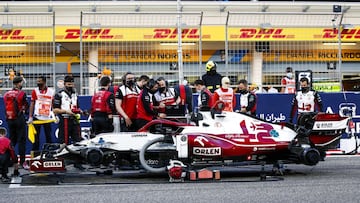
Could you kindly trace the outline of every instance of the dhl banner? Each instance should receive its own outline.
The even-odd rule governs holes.
[[[0,29],[0,43],[11,43],[42,42],[52,42],[53,40],[53,29],[51,28],[14,28],[12,29]]]
[[[177,62],[177,50],[155,50],[151,51],[100,51],[98,61],[101,63],[133,63],[152,62],[154,63]],[[289,51],[273,51],[263,54],[263,62],[317,62],[321,61],[330,62],[334,62],[338,61],[338,50],[305,50],[301,51],[297,50]],[[37,53],[23,51],[15,52],[0,51],[0,63],[3,64],[38,63],[53,63],[50,53],[48,56],[42,56],[41,54]],[[253,54],[248,50],[229,50],[229,63],[244,63],[252,61]],[[360,50],[342,50],[341,56],[343,61],[349,62],[354,61],[360,61]],[[223,52],[220,50],[202,50],[202,63],[211,60],[219,61],[221,57],[219,54]],[[198,52],[193,50],[183,50],[183,61],[186,62],[195,63],[200,61],[200,57]],[[55,58],[56,62],[62,62],[79,63],[81,59],[77,56],[67,55],[57,55]],[[84,60],[88,60],[86,57]]]
[[[338,29],[328,28],[273,28],[265,29],[255,28],[229,27],[227,31],[228,34],[227,39],[230,41],[338,41]],[[83,28],[82,33],[82,40],[85,42],[92,42],[97,41],[101,42],[122,41],[170,41],[177,42],[178,34],[177,28],[122,28],[114,27],[112,28],[103,28],[97,29]],[[53,28],[14,28],[9,30],[0,29],[0,43],[33,42],[53,42]],[[205,41],[226,41],[226,30],[225,26],[202,26],[201,29],[199,27],[193,28],[182,28],[182,36],[183,42],[195,42],[200,40]],[[55,42],[80,42],[80,28],[77,26],[57,26],[55,29]],[[345,42],[351,42],[360,41],[360,27],[356,27],[351,29],[345,29],[341,30],[341,39]]]

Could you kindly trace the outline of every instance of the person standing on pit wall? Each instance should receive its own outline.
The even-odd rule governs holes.
[[[92,123],[93,130],[95,135],[102,133],[104,133],[113,132],[114,128],[113,123],[113,119],[112,115],[116,113],[115,106],[115,98],[113,94],[109,91],[108,91],[111,82],[109,77],[102,77],[100,80],[100,84],[101,88],[100,91],[96,92],[94,95],[91,100],[91,116],[93,120]]]
[[[197,93],[199,94],[198,99],[198,108],[199,106],[200,110],[205,109],[209,109],[213,106],[213,102],[212,99],[213,95],[205,86],[203,81],[201,80],[196,80],[194,83],[195,88]]]
[[[153,105],[155,100],[153,97],[154,93],[156,93],[158,89],[158,85],[156,81],[154,79],[150,79],[148,83],[142,91],[141,91],[139,96],[137,100],[137,117],[136,124],[139,129],[140,129],[144,126],[149,122],[155,118],[165,118],[166,114],[162,113],[158,113],[154,108]]]
[[[7,176],[8,172],[8,168],[15,164],[14,173],[15,177],[19,175],[17,162],[18,162],[13,146],[11,145],[11,141],[6,136],[6,129],[2,127],[0,127],[0,166],[1,182],[6,183],[10,182],[12,180]]]
[[[74,78],[71,76],[65,76],[64,81],[64,89],[62,89],[54,96],[53,107],[53,112],[58,116],[59,120],[58,127],[59,131],[58,136],[58,142],[62,144],[71,144],[69,139],[71,136],[72,142],[78,142],[81,140],[80,133],[80,125],[77,117],[80,112],[78,100],[78,95],[77,97],[76,91],[74,87]]]
[[[240,94],[240,112],[255,116],[256,116],[256,110],[257,104],[256,106],[257,100],[256,96],[254,92],[249,91],[248,87],[248,83],[247,80],[243,79],[242,79],[238,81],[238,86],[235,92]]]
[[[217,65],[216,63],[212,61],[208,61],[206,64],[206,74],[202,75],[202,79],[206,87],[210,92],[214,93],[215,90],[220,88],[221,81],[222,77],[218,72],[217,74]]]
[[[281,89],[281,93],[295,93],[295,80],[293,76],[293,71],[292,67],[287,67],[286,70],[286,76],[282,78],[281,83],[282,87]]]
[[[236,105],[236,100],[235,95],[233,90],[230,86],[230,79],[227,77],[223,77],[221,80],[221,88],[217,89],[214,93],[213,98],[213,102],[215,103],[219,100],[224,102],[225,103],[225,107],[223,111],[227,111],[232,112]]]
[[[135,76],[132,72],[127,72],[123,77],[123,84],[116,93],[115,96],[115,103],[117,112],[119,113],[121,117],[120,126],[120,130],[124,132],[135,131],[137,130],[136,123],[135,124],[137,111],[136,105],[140,91],[137,87],[137,85],[135,82]]]
[[[13,80],[13,85],[14,85],[13,89],[9,91],[4,94],[4,99],[6,119],[8,126],[9,130],[9,134],[12,146],[16,146],[18,144],[19,153],[20,157],[20,165],[25,169],[29,168],[28,164],[25,162],[26,142],[26,121],[24,115],[27,110],[28,110],[29,106],[27,99],[26,92],[22,91],[23,79],[21,76],[16,76]]]
[[[52,143],[51,134],[51,124],[54,120],[54,115],[52,111],[52,103],[54,96],[55,90],[52,88],[47,87],[46,82],[46,76],[39,76],[37,80],[37,85],[38,87],[33,90],[31,96],[31,100],[29,114],[28,124],[32,123],[34,125],[36,132],[34,137],[34,141],[32,149],[34,151],[39,151],[39,142],[40,144],[39,138],[41,127],[43,127],[46,139],[46,143]]]
[[[291,111],[289,120],[291,124],[293,122],[293,118],[297,109],[299,117],[302,114],[306,113],[315,112],[317,108],[318,112],[322,112],[323,111],[323,107],[322,100],[320,96],[317,91],[313,90],[310,89],[309,83],[309,79],[304,77],[300,79],[300,84],[301,90],[296,92],[291,103]]]

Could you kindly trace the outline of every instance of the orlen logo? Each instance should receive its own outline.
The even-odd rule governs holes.
[[[105,28],[103,29],[85,29],[82,34],[82,38],[85,39],[116,39],[124,37],[121,35],[114,35],[110,34],[111,30],[112,29]],[[66,35],[61,39],[79,39],[80,37],[80,29],[68,29],[64,32],[66,32]]]
[[[265,39],[272,38],[276,39],[283,38],[294,38],[294,35],[286,35],[282,33],[283,31],[283,29],[278,28],[264,29],[248,28],[243,28],[239,30],[241,32],[238,34],[230,34],[230,38],[233,39],[245,38],[246,39]]]
[[[153,30],[154,34],[152,35],[144,35],[144,38],[149,39],[173,39],[177,37],[178,33],[178,29],[162,28],[158,28]],[[193,39],[197,39],[200,37],[199,33],[199,29],[193,28],[187,29],[189,28],[184,28],[186,29],[182,29],[182,38]]]
[[[360,38],[360,29],[343,29],[341,32],[341,38],[352,39],[352,38],[356,39]],[[323,33],[320,37],[324,39],[337,39],[338,37],[338,29],[333,29],[329,28],[331,29],[323,29]],[[319,38],[319,36],[315,36],[315,38]]]
[[[12,30],[0,30],[0,39],[3,40],[8,40],[6,39],[15,40],[21,40],[30,39],[34,39],[34,36],[25,36],[21,35],[22,30],[20,29],[14,29]]]

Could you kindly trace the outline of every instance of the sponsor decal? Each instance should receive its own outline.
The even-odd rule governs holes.
[[[62,161],[46,161],[44,162],[43,163],[43,167],[46,168],[62,168],[63,166]]]
[[[134,134],[132,135],[130,136],[132,137],[147,137],[147,134]]]
[[[333,123],[328,123],[330,122],[326,123],[316,123],[316,127],[319,128],[332,128],[333,127]]]
[[[176,28],[157,28],[153,30],[154,34],[152,35],[144,35],[144,39],[172,39],[177,38],[178,33],[178,29]],[[199,39],[200,37],[199,33],[199,29],[195,28],[185,28],[181,30],[183,39],[187,38],[188,39]]]
[[[82,34],[82,38],[85,39],[120,39],[124,37],[121,35],[114,35],[110,33],[112,29],[108,28],[103,28],[105,29],[84,29]],[[65,36],[61,39],[70,39],[68,40],[75,39],[80,39],[80,29],[66,29],[65,32]],[[60,36],[55,37],[58,38],[62,36]]]
[[[0,30],[0,40],[19,40],[19,41],[27,39],[28,40],[34,39],[34,36],[28,36],[22,35],[22,30],[20,29],[12,29],[10,30]]]
[[[196,142],[200,144],[200,145],[204,147],[204,145],[205,145],[203,141],[208,142],[208,139],[202,136],[198,136],[194,139],[194,143],[196,143]]]
[[[338,35],[339,32],[338,29],[328,28],[327,29],[323,29],[323,34],[319,36],[318,35],[314,35],[314,38],[331,39],[338,39],[339,36]],[[342,29],[341,32],[341,38],[344,39],[359,39],[360,37],[360,29],[356,29],[356,28],[354,29]]]
[[[212,156],[216,156],[221,155],[221,148],[219,147],[204,148],[194,147],[193,150],[193,154],[196,155]]]

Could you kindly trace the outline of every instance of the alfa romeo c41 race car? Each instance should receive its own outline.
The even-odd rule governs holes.
[[[119,170],[127,167],[144,169],[153,173],[158,173],[168,171],[173,178],[180,178],[182,172],[216,166],[237,166],[253,164],[261,165],[282,163],[287,164],[292,163],[296,164],[315,165],[320,161],[324,160],[326,150],[336,148],[342,135],[348,127],[350,117],[342,117],[337,114],[327,114],[323,113],[313,114],[306,114],[300,117],[296,125],[289,123],[271,123],[245,114],[233,112],[223,112],[223,103],[219,103],[209,111],[200,111],[191,115],[190,122],[181,122],[165,119],[153,120],[137,132],[126,132],[99,134],[94,138],[85,140],[71,145],[45,144],[41,154],[30,161],[30,170],[34,172],[66,172],[66,164],[77,163],[94,168],[106,168],[110,170]]]

